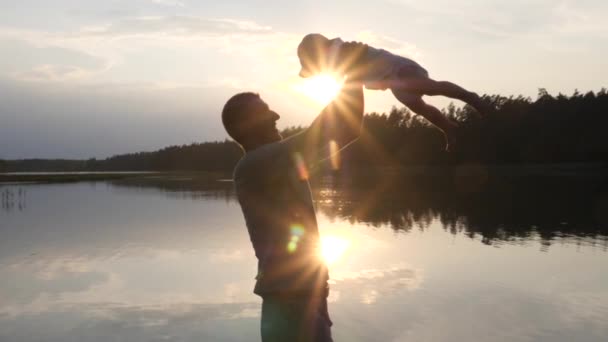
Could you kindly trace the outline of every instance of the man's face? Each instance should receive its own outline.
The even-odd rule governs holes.
[[[264,101],[258,98],[253,100],[250,105],[251,110],[247,125],[247,135],[258,142],[264,144],[282,140],[282,138],[276,126],[276,122],[280,117],[276,112],[272,111]]]

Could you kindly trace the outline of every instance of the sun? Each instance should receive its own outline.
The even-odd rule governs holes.
[[[324,236],[321,240],[321,255],[325,262],[330,265],[333,264],[342,258],[348,248],[351,242],[343,238],[332,236]]]
[[[305,79],[302,83],[295,87],[297,91],[316,102],[320,104],[328,104],[337,94],[341,88],[342,84],[331,75],[327,74],[322,74],[320,75]]]

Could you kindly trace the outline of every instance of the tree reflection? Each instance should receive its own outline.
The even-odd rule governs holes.
[[[533,239],[539,239],[544,246],[548,246],[557,239],[567,239],[575,243],[601,244],[604,248],[608,248],[608,173],[605,166],[590,167],[586,170],[580,166],[562,166],[493,167],[470,165],[451,166],[400,169],[367,170],[354,173],[344,169],[339,176],[317,177],[312,184],[317,210],[332,219],[367,224],[373,227],[389,227],[397,231],[408,232],[414,229],[425,230],[434,222],[440,222],[444,229],[453,234],[463,234],[489,245],[524,242]],[[235,200],[231,181],[203,181],[199,179],[182,177],[171,179],[162,178],[133,181],[117,181],[114,185],[132,188],[161,190],[166,196],[195,199],[212,198],[230,201]]]
[[[166,196],[175,198],[206,199],[223,199],[229,201],[235,198],[232,181],[229,179],[216,179],[214,175],[192,172],[194,173],[176,173],[138,177],[113,181],[112,184],[118,187],[125,187],[132,191],[136,189],[140,191],[160,191]]]
[[[383,180],[378,183],[389,183],[379,191],[377,184],[369,181],[369,174],[361,178],[354,177],[344,180],[342,176],[318,186],[316,192],[317,208],[330,218],[365,223],[375,227],[388,226],[397,231],[426,230],[434,220],[438,220],[446,230],[454,234],[464,234],[472,238],[479,237],[484,244],[516,243],[538,237],[546,247],[556,238],[583,239],[589,243],[599,243],[608,247],[608,193],[605,182],[591,177],[525,177],[521,179],[513,179],[514,174],[510,171],[508,183],[497,171],[492,171],[490,180],[472,191],[464,191],[457,182],[457,172],[446,172],[444,177],[420,177],[418,182],[406,177],[374,178]]]

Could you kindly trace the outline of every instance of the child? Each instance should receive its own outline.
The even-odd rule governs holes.
[[[366,88],[373,89],[385,90],[390,88],[395,97],[415,113],[423,116],[443,132],[446,140],[446,150],[453,149],[455,132],[458,126],[456,122],[443,115],[437,108],[424,102],[422,95],[441,95],[460,100],[472,106],[480,115],[487,107],[476,93],[468,91],[453,83],[445,81],[436,81],[430,78],[427,71],[413,60],[392,54],[386,50],[378,49],[356,42],[344,42],[338,38],[330,40],[320,34],[307,34],[298,47],[298,55],[302,68],[300,72],[300,77],[308,77],[326,71],[337,72],[362,81]]]

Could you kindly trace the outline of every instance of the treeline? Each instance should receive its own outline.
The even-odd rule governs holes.
[[[471,108],[449,105],[443,112],[461,124],[455,151],[449,153],[444,150],[444,141],[441,133],[432,127],[423,119],[414,115],[406,108],[394,108],[388,113],[370,113],[365,116],[364,130],[360,139],[341,156],[343,164],[384,165],[405,165],[452,164],[466,162],[495,163],[549,163],[572,162],[608,162],[608,141],[605,137],[608,127],[608,93],[606,89],[597,92],[551,95],[544,89],[540,89],[536,101],[526,96],[506,97],[495,95],[483,97],[496,109],[483,119],[477,119]],[[101,160],[91,159],[84,161],[50,160],[28,160],[0,162],[0,170],[10,171],[147,171],[192,170],[230,172],[243,153],[237,145],[227,140],[218,142],[196,143],[189,145],[167,147],[158,151],[118,155]],[[284,130],[283,135],[291,135],[303,128],[296,127]]]
[[[189,145],[167,147],[154,152],[143,152],[119,155],[102,160],[90,159],[86,161],[86,169],[93,171],[152,171],[193,170],[219,172],[225,172],[232,169],[242,155],[242,151],[239,146],[229,140],[219,142],[194,143]]]
[[[85,171],[87,164],[85,160],[54,159],[25,159],[21,160],[0,160],[0,172],[74,172]]]
[[[516,97],[484,96],[485,100],[491,103],[496,110],[483,119],[477,119],[472,109],[467,106],[460,108],[450,105],[443,112],[461,124],[455,151],[448,153],[444,151],[444,142],[440,132],[404,108],[394,108],[387,114],[372,113],[366,116],[365,130],[358,144],[348,152],[347,160],[367,164],[429,164],[460,163],[470,161],[485,163],[544,163],[608,161],[608,141],[605,137],[608,129],[608,92],[604,89],[597,93],[591,92],[584,94],[577,92],[570,96],[562,95],[552,96],[540,88],[537,100],[521,96]]]

